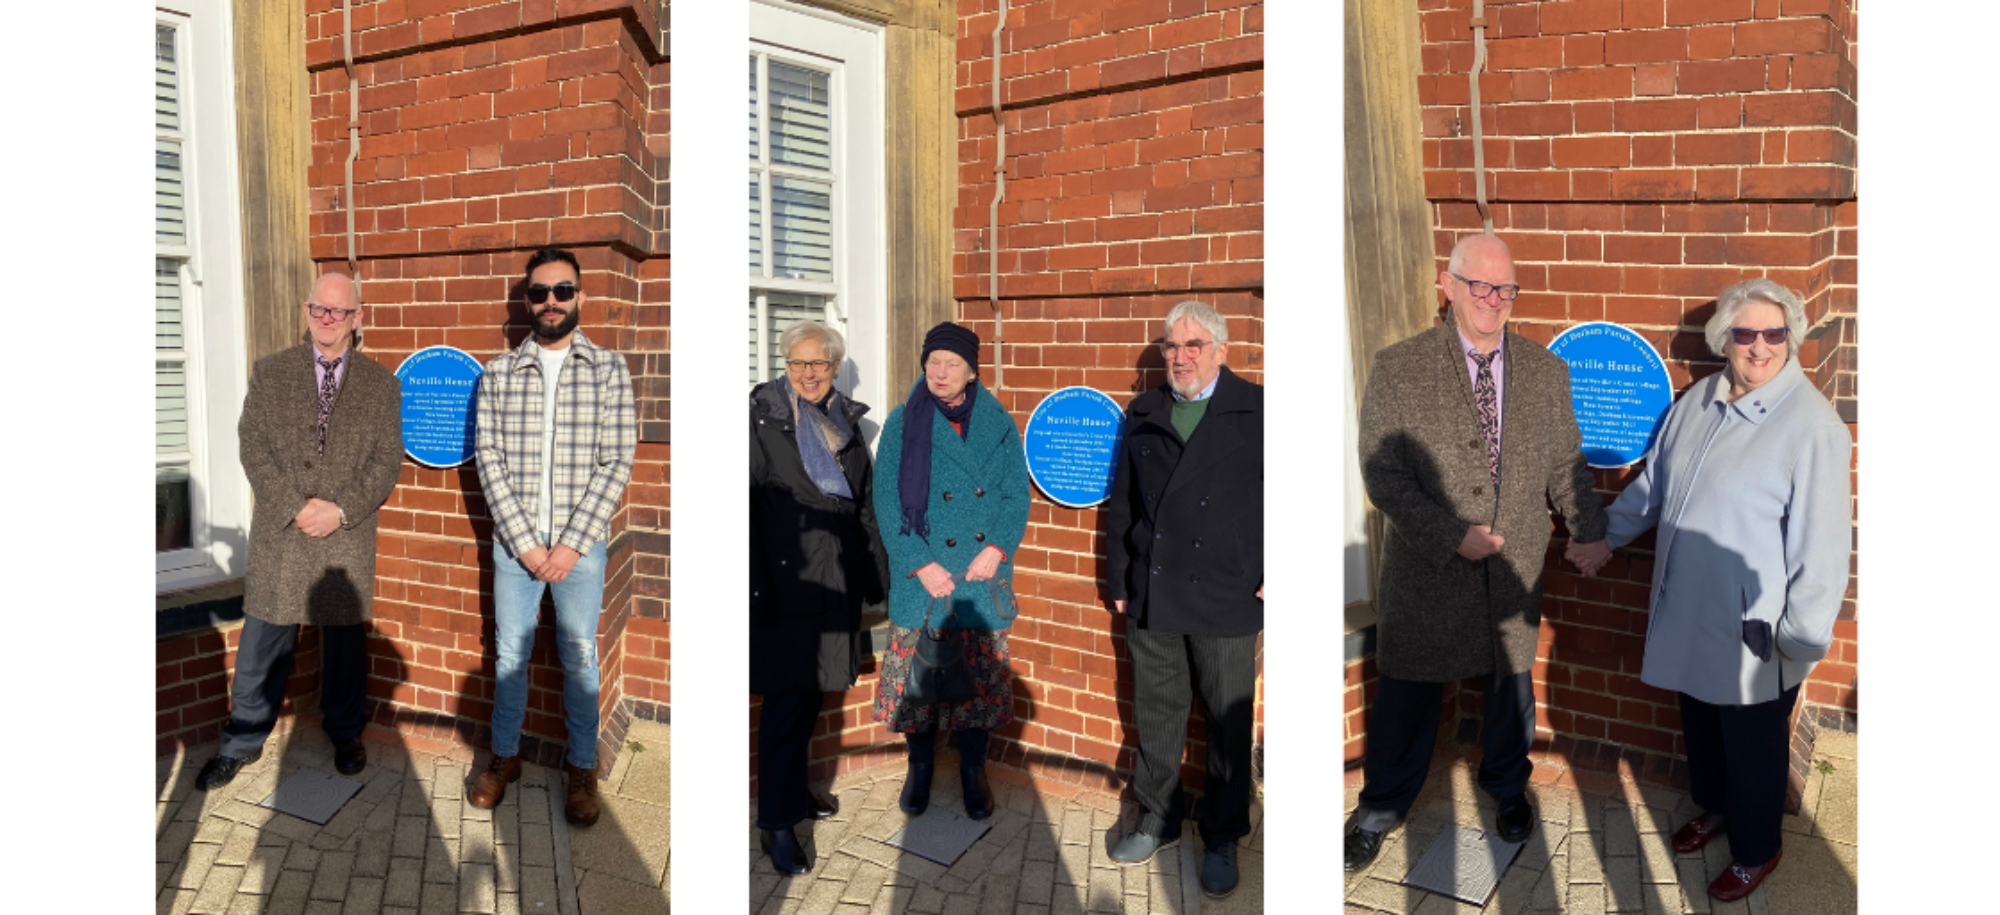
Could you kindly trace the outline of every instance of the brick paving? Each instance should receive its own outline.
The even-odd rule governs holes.
[[[1239,844],[1240,884],[1224,901],[1203,898],[1196,879],[1203,848],[1191,818],[1178,848],[1161,853],[1145,867],[1119,868],[1110,861],[1107,850],[1139,819],[1137,805],[1110,795],[1063,784],[1016,785],[993,781],[996,811],[987,822],[992,828],[948,869],[883,842],[910,819],[896,806],[906,769],[900,761],[841,776],[831,786],[841,810],[833,819],[812,825],[809,848],[817,858],[811,873],[781,879],[760,849],[753,811],[748,835],[751,866],[750,912],[754,915],[896,915],[911,913],[961,915],[1083,915],[1087,913],[1131,913],[1135,915],[1243,915],[1263,912],[1263,839],[1261,798],[1252,804],[1253,832]],[[930,809],[964,813],[955,755],[941,750]]]
[[[156,773],[157,910],[161,915],[258,913],[316,915],[443,915],[447,913],[579,915],[578,898],[599,901],[582,915],[665,910],[666,833],[634,828],[665,820],[665,790],[656,785],[644,753],[626,752],[603,785],[607,814],[589,830],[572,830],[551,807],[550,792],[561,793],[561,773],[531,763],[495,810],[481,810],[462,800],[476,760],[466,747],[435,754],[369,740],[369,764],[356,778],[364,787],[324,827],[255,805],[284,779],[303,767],[333,771],[332,745],[315,724],[295,728],[287,722],[268,740],[263,758],[215,793],[192,789],[201,765],[216,752],[214,742],[158,759]],[[667,735],[663,725],[656,732],[635,726],[631,739],[657,742],[659,784],[664,785]],[[567,849],[572,871],[561,875],[556,865]],[[660,862],[650,875],[642,865]]]
[[[1815,762],[1799,815],[1786,817],[1784,856],[1779,866],[1751,896],[1733,903],[1715,902],[1705,888],[1730,862],[1727,839],[1716,839],[1698,854],[1676,855],[1667,843],[1670,834],[1699,810],[1686,793],[1604,776],[1578,775],[1539,765],[1531,794],[1542,822],[1485,907],[1473,906],[1397,883],[1447,824],[1494,829],[1494,804],[1475,787],[1476,762],[1448,746],[1440,750],[1433,772],[1409,819],[1388,836],[1379,857],[1367,871],[1345,878],[1346,912],[1433,915],[1477,913],[1645,913],[1649,915],[1839,915],[1857,912],[1858,838],[1855,813],[1858,770],[1854,734],[1822,733],[1816,741]],[[1359,770],[1348,771],[1345,810],[1353,811],[1360,788]]]

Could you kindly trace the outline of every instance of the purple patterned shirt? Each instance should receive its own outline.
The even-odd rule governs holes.
[[[313,364],[315,377],[314,388],[316,393],[324,384],[327,360],[315,347]],[[335,387],[336,393],[344,382],[344,375],[352,352],[350,348],[339,357],[340,363],[335,370]]]

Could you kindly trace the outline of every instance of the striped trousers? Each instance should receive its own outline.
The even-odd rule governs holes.
[[[1138,830],[1166,839],[1178,837],[1185,806],[1180,774],[1193,692],[1198,691],[1205,711],[1206,777],[1199,826],[1205,847],[1228,844],[1250,834],[1251,760],[1257,636],[1221,637],[1157,633],[1133,624],[1126,633],[1133,658],[1138,747],[1133,787],[1144,810]]]

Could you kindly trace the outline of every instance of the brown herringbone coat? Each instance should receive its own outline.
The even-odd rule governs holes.
[[[1542,569],[1551,534],[1551,502],[1582,543],[1603,539],[1607,522],[1580,449],[1566,363],[1532,341],[1511,333],[1504,335],[1501,480],[1496,499],[1465,358],[1455,326],[1448,322],[1381,350],[1376,356],[1361,411],[1360,455],[1365,491],[1389,521],[1378,596],[1377,661],[1382,674],[1413,681],[1446,682],[1497,671],[1508,674],[1530,670],[1535,659],[1542,597]],[[1487,524],[1506,541],[1500,553],[1482,562],[1468,561],[1456,553],[1469,525]]]
[[[353,351],[329,419],[325,455],[317,453],[317,399],[311,346],[308,342],[257,361],[239,422],[240,459],[255,496],[244,601],[246,613],[273,624],[350,625],[370,619],[376,550],[377,510],[392,494],[401,467],[400,381],[382,365]],[[311,538],[297,529],[292,519],[313,496],[334,503],[344,511],[345,524],[325,538]]]

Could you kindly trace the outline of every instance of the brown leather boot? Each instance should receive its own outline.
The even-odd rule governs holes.
[[[597,777],[595,771],[578,768],[565,762],[564,766],[568,779],[568,786],[566,798],[566,819],[573,825],[586,827],[596,823],[601,813],[597,790]]]
[[[465,799],[475,807],[490,809],[498,805],[504,797],[507,785],[518,780],[521,773],[521,764],[519,756],[496,757],[489,762],[487,770],[478,776]]]

